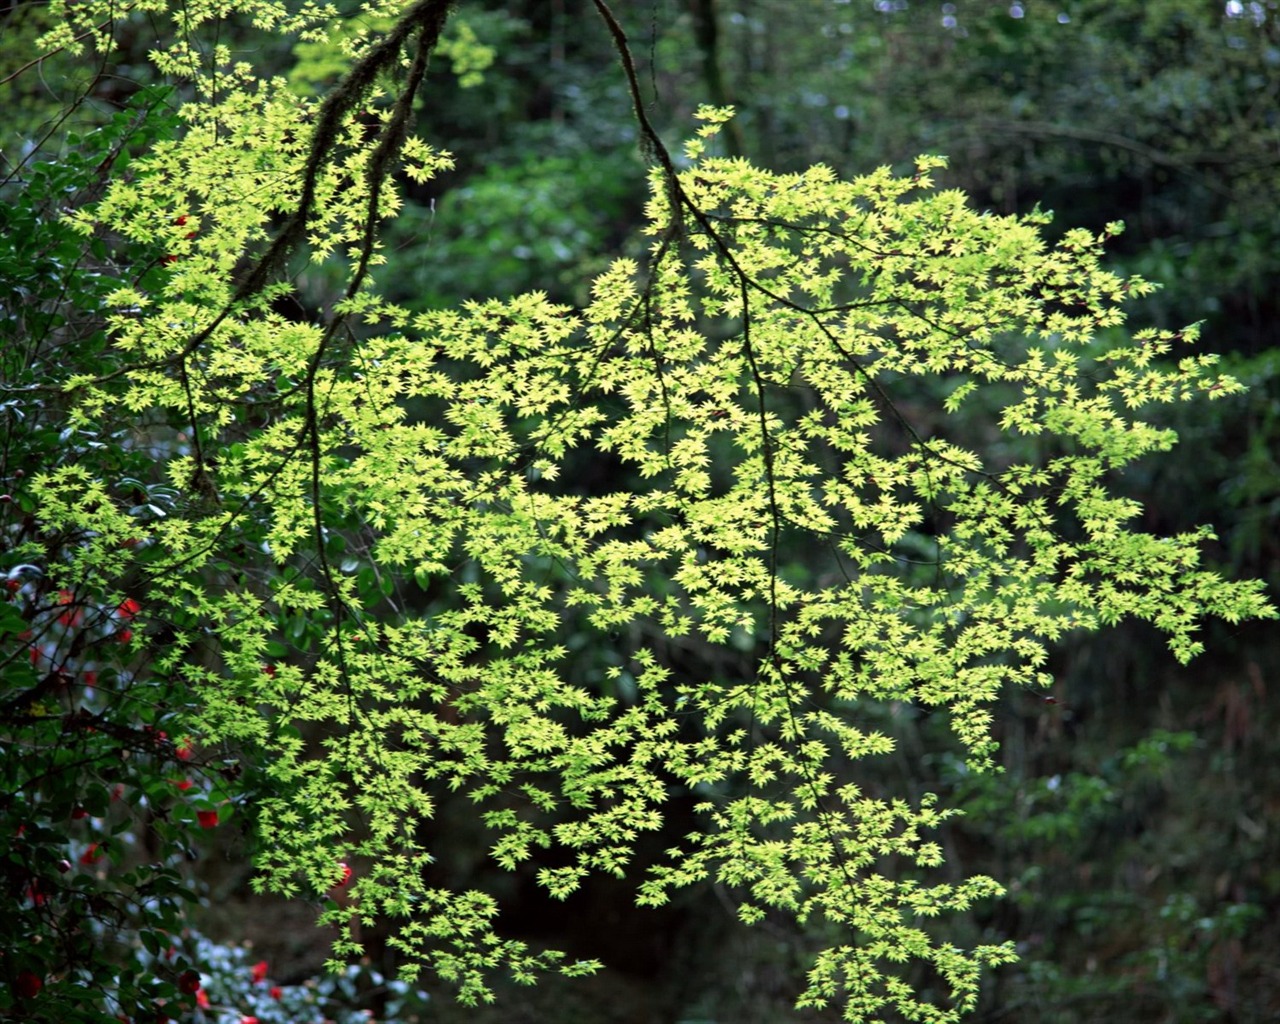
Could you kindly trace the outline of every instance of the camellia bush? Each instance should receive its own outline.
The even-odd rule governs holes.
[[[449,793],[472,801],[501,868],[533,867],[547,894],[565,899],[591,874],[639,875],[638,902],[656,907],[681,888],[715,880],[733,893],[744,924],[782,913],[841,937],[813,957],[797,1006],[840,1006],[845,1019],[953,1020],[976,1003],[981,969],[1013,960],[1013,943],[958,950],[937,918],[1002,892],[990,877],[944,882],[932,829],[961,807],[877,796],[860,787],[858,765],[893,748],[866,712],[882,702],[909,702],[946,716],[973,769],[991,767],[990,704],[1006,685],[1049,689],[1049,645],[1133,617],[1155,625],[1183,661],[1199,653],[1199,621],[1273,615],[1256,583],[1226,581],[1200,563],[1207,531],[1156,537],[1116,486],[1124,466],[1172,448],[1176,437],[1142,418],[1154,406],[1233,394],[1240,386],[1191,348],[1198,331],[1126,330],[1122,304],[1154,287],[1102,268],[1103,236],[1073,229],[1049,245],[1043,216],[992,216],[932,182],[940,157],[843,181],[822,165],[787,176],[714,154],[729,109],[703,108],[695,137],[673,154],[648,124],[623,26],[599,0],[599,29],[614,38],[652,166],[644,257],[614,261],[580,309],[528,293],[424,311],[381,299],[379,228],[451,161],[411,129],[451,7],[445,0],[376,3],[348,20],[325,4],[221,3],[57,4],[40,52],[111,56],[117,29],[148,18],[154,85],[111,123],[11,170],[3,187],[30,230],[5,233],[3,428],[3,653],[4,1013],[9,1019],[105,1020],[199,1012],[199,960],[165,956],[188,890],[182,861],[205,832],[236,818],[251,832],[259,889],[321,903],[320,922],[340,926],[333,966],[359,955],[361,926],[388,923],[404,981],[434,973],[468,1002],[490,998],[495,971],[528,983],[547,970],[582,975],[599,966],[506,937],[495,897],[442,882],[431,819]],[[232,28],[335,49],[347,71],[327,93],[303,95],[220,40]],[[676,794],[693,794],[701,826],[636,864],[639,839],[662,831]],[[928,1002],[909,979],[915,962],[941,978],[942,999]],[[339,294],[307,291],[343,275]],[[589,657],[565,639],[595,637]]]

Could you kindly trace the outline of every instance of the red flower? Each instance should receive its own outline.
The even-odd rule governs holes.
[[[30,999],[35,997],[43,987],[43,980],[31,970],[24,970],[19,972],[15,979],[14,986],[16,994],[23,999]]]
[[[191,758],[193,751],[193,742],[191,737],[183,737],[179,742],[175,752],[178,759],[186,761]]]
[[[201,990],[201,978],[199,973],[194,970],[187,970],[180,975],[178,981],[178,988],[184,993],[189,995],[197,993]]]
[[[58,618],[59,624],[67,628],[78,626],[82,618],[82,611],[77,607],[61,613]],[[64,589],[59,591],[58,601],[59,605],[72,605],[75,600],[74,594],[68,590]]]
[[[126,598],[116,609],[117,616],[127,620],[132,618],[141,610],[141,605],[135,600],[131,598]]]
[[[255,1016],[242,1016],[240,1019],[240,1024],[259,1024],[259,1019]]]
[[[85,808],[77,806],[71,811],[71,818],[74,820],[81,820],[88,816],[88,812]]]
[[[272,986],[269,990],[270,997],[276,1000],[280,1000],[283,994],[281,986]]]
[[[98,679],[98,674],[96,670],[86,670],[82,676],[82,681],[86,688],[92,688],[96,687]]]
[[[196,1003],[199,1008],[204,1009],[210,1009],[210,1002],[207,995],[203,989],[201,989],[196,992]]]
[[[197,811],[197,815],[199,823],[202,828],[209,829],[215,828],[219,823],[219,817],[217,809],[211,810],[201,810]]]
[[[181,792],[185,792],[191,789],[194,784],[188,779],[176,779],[171,780],[176,788]]]
[[[100,848],[100,844],[96,842],[90,845],[79,857],[79,863],[83,865],[91,865],[95,863],[103,857],[105,852]]]
[[[117,635],[118,642],[122,644],[130,642],[133,635],[131,630],[127,629],[122,629]]]
[[[333,888],[342,888],[346,886],[351,878],[353,873],[351,868],[344,862],[339,862],[339,866],[342,871],[341,879],[334,884]]]
[[[263,960],[255,964],[251,969],[251,976],[254,984],[260,983],[265,979],[269,969],[267,961]]]

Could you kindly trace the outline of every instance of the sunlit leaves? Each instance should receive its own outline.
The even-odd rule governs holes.
[[[377,220],[401,208],[395,175],[373,176],[371,144],[392,118],[373,86],[319,140],[316,104],[236,67],[182,110],[187,129],[74,219],[82,231],[110,229],[173,256],[154,290],[123,284],[111,294],[110,341],[131,364],[104,379],[75,378],[79,425],[117,408],[182,435],[161,452],[166,478],[187,500],[154,527],[156,553],[146,566],[159,606],[209,640],[209,664],[166,663],[200,694],[202,743],[252,746],[270,777],[292,789],[254,808],[263,842],[258,885],[289,895],[322,896],[347,857],[369,864],[323,915],[330,924],[393,917],[392,945],[413,969],[431,970],[481,1001],[492,971],[587,970],[498,937],[492,897],[440,888],[431,872],[435,805],[450,792],[474,801],[495,862],[508,871],[547,856],[536,877],[554,898],[567,898],[591,872],[624,875],[642,835],[660,830],[672,791],[695,793],[703,825],[647,868],[639,900],[660,905],[676,888],[710,880],[734,888],[748,924],[775,912],[829,924],[848,940],[817,955],[801,1007],[843,998],[850,1022],[894,1009],[913,1019],[949,1021],[974,1004],[979,969],[1012,957],[1007,946],[959,952],[918,924],[999,892],[989,879],[927,886],[917,878],[940,865],[937,800],[875,799],[852,784],[858,761],[892,749],[864,714],[871,702],[908,702],[944,713],[976,767],[991,759],[990,704],[1006,684],[1041,684],[1049,645],[1074,629],[1139,617],[1165,631],[1180,658],[1196,653],[1199,618],[1270,614],[1257,585],[1225,582],[1197,564],[1204,533],[1158,538],[1140,531],[1140,506],[1114,492],[1115,471],[1175,440],[1133,416],[1142,406],[1237,388],[1204,356],[1158,362],[1175,337],[1154,331],[1123,339],[1121,298],[1147,288],[1101,268],[1102,236],[1073,229],[1054,247],[1041,234],[1046,216],[996,217],[930,182],[941,158],[922,157],[910,177],[882,168],[849,182],[822,166],[786,176],[711,154],[728,110],[706,110],[678,180],[655,174],[645,260],[618,259],[597,278],[585,309],[564,308],[535,293],[422,312],[384,304],[377,291]],[[38,482],[44,521],[85,530],[84,571],[110,574],[132,523],[86,468],[50,472]],[[275,309],[304,265],[347,276],[348,286],[316,313],[290,320]],[[926,1006],[891,967],[915,958],[934,965],[950,990],[947,1005]],[[609,669],[588,685],[572,672],[565,637],[590,635]],[[413,139],[400,148],[406,177],[418,182],[449,166],[447,156]],[[295,248],[257,292],[242,290],[282,236],[281,222],[301,224]],[[272,5],[252,6],[265,27],[295,25]],[[976,412],[990,429],[965,433],[958,412]],[[180,48],[161,58],[173,71],[193,58]],[[1098,332],[1122,339],[1104,353]],[[266,651],[286,652],[265,674]],[[1044,441],[1042,458],[1018,441]]]

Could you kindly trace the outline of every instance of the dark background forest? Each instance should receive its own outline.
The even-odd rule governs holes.
[[[1174,451],[1129,470],[1122,487],[1145,506],[1146,530],[1171,534],[1210,522],[1219,537],[1205,556],[1226,574],[1280,583],[1280,109],[1280,4],[1116,0],[926,3],[890,0],[621,0],[613,6],[631,37],[650,118],[670,145],[687,135],[699,103],[732,104],[739,112],[723,139],[730,153],[782,172],[821,162],[848,176],[886,165],[905,171],[920,152],[948,156],[941,186],[967,190],[976,206],[1001,212],[1054,211],[1051,233],[1123,220],[1127,228],[1111,249],[1115,269],[1163,283],[1162,291],[1128,310],[1132,325],[1174,329],[1203,320],[1202,344],[1250,387],[1243,397],[1163,411],[1182,439]],[[1068,643],[1055,653],[1053,693],[1009,691],[995,710],[1002,773],[974,777],[940,724],[906,704],[873,709],[899,750],[870,769],[898,793],[938,792],[967,811],[943,831],[949,872],[994,875],[1010,892],[953,923],[958,945],[1016,939],[1022,961],[989,977],[977,1022],[1261,1022],[1280,1019],[1280,713],[1280,637],[1274,624],[1205,625],[1206,654],[1181,668],[1152,629],[1129,625]],[[418,134],[457,157],[448,176],[410,190],[411,204],[388,228],[388,297],[414,310],[536,289],[567,302],[584,300],[593,276],[618,254],[637,252],[647,166],[617,55],[589,0],[466,0],[454,15],[495,57],[471,78],[439,60],[418,115]],[[437,994],[422,1019],[539,1024],[682,1024],[837,1019],[790,1009],[814,938],[781,921],[744,929],[714,887],[689,892],[661,912],[636,910],[627,884],[597,881],[563,905],[549,902],[523,873],[506,874],[486,863],[481,832],[461,800],[439,814],[442,856],[457,879],[505,898],[504,926],[519,936],[606,961],[601,975],[502,993],[496,1009],[465,1010]],[[193,920],[215,941],[251,941],[282,980],[315,976],[328,952],[305,907],[272,903],[249,893],[249,869],[232,841],[203,871],[208,893]],[[15,86],[14,135],[32,135],[60,100],[57,80],[27,77]],[[40,14],[37,5],[0,5],[2,67],[17,66]],[[336,65],[303,46],[267,57],[304,87],[323,88]],[[138,86],[125,62],[96,85],[93,110],[108,111]],[[301,288],[319,301],[329,284],[320,270]]]

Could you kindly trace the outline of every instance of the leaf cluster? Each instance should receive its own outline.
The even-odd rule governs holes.
[[[642,836],[661,831],[674,794],[694,793],[701,825],[644,867],[639,902],[657,906],[682,887],[716,881],[734,891],[744,923],[779,914],[828,924],[844,938],[816,954],[799,1006],[842,1005],[845,1019],[953,1020],[975,1004],[981,968],[1011,960],[1011,944],[957,950],[932,920],[1002,891],[991,878],[934,882],[943,854],[931,831],[957,809],[863,790],[857,763],[893,747],[864,714],[875,702],[904,701],[945,714],[975,768],[991,764],[990,704],[1005,685],[1042,685],[1051,643],[1131,617],[1155,624],[1182,660],[1197,654],[1200,619],[1273,615],[1256,583],[1227,581],[1199,563],[1206,530],[1156,537],[1140,529],[1137,503],[1114,495],[1115,475],[1175,438],[1139,418],[1151,405],[1237,391],[1206,354],[1156,362],[1197,332],[1146,331],[1103,349],[1097,337],[1124,322],[1122,303],[1152,286],[1103,269],[1102,247],[1120,225],[1045,241],[1046,215],[995,216],[932,184],[942,159],[922,156],[912,176],[881,170],[845,181],[823,165],[784,175],[714,153],[730,110],[706,108],[680,163],[657,147],[642,259],[613,261],[578,309],[533,293],[420,312],[381,298],[379,222],[400,209],[402,180],[426,181],[451,159],[408,134],[408,117],[447,6],[426,0],[395,11],[391,29],[355,40],[347,76],[321,101],[214,56],[217,82],[179,47],[157,57],[160,70],[202,77],[177,132],[65,221],[86,239],[101,231],[165,252],[160,274],[121,283],[99,301],[112,369],[75,364],[61,380],[74,431],[131,418],[153,447],[164,516],[117,498],[97,457],[46,468],[31,479],[29,513],[40,529],[84,538],[61,552],[57,580],[105,589],[132,570],[173,634],[151,645],[152,671],[189,696],[183,722],[203,750],[245,753],[265,781],[252,801],[261,889],[326,901],[321,920],[345,927],[334,956],[359,955],[359,925],[389,918],[406,977],[433,970],[471,1002],[488,999],[495,969],[528,983],[546,969],[577,975],[594,968],[501,936],[492,895],[452,888],[436,864],[435,809],[449,792],[473,801],[501,868],[531,864],[548,894],[565,899],[592,873],[627,876]],[[564,634],[579,629],[616,639],[611,685],[592,690],[570,676]],[[322,312],[297,320],[277,311],[297,272],[339,266],[347,283]],[[1036,440],[1036,457],[987,450],[954,430],[954,412],[976,402],[1002,435]],[[690,673],[673,654],[682,645],[747,651],[742,673]],[[902,973],[909,961],[928,963],[946,984],[944,1005],[925,1002]],[[602,457],[626,467],[614,485],[585,489],[570,469]],[[778,557],[783,543],[811,548],[813,573],[789,573]],[[292,32],[302,23],[263,4],[264,28]],[[118,552],[144,527],[147,556],[134,564]],[[374,120],[361,119],[390,77],[396,84]],[[625,59],[625,35],[600,3]],[[338,900],[344,863],[357,875]]]

